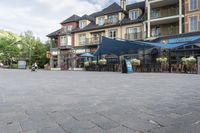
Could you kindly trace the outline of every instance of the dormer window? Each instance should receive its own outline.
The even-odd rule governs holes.
[[[105,23],[105,18],[103,17],[99,17],[98,20],[98,25],[104,25]]]
[[[79,24],[79,28],[82,29],[85,27],[86,27],[87,23],[84,19],[83,21],[80,21]]]
[[[119,19],[118,15],[116,14],[112,15],[109,15],[108,18],[108,22],[111,23],[117,23]]]
[[[129,17],[131,20],[135,20],[139,18],[138,17],[140,16],[140,11],[138,10],[131,10],[129,13]]]

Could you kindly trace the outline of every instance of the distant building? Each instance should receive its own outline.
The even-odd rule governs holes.
[[[113,39],[136,40],[150,40],[148,41],[170,38],[174,35],[184,34],[183,38],[181,36],[177,36],[179,40],[184,40],[187,36],[195,34],[195,36],[200,36],[199,29],[200,31],[200,0],[147,0],[127,5],[125,0],[120,0],[119,3],[121,4],[114,3],[109,6],[98,12],[93,13],[89,15],[86,14],[80,17],[76,15],[70,17],[61,23],[61,29],[52,33],[47,36],[51,38],[52,44],[51,52],[52,54],[50,62],[52,69],[63,70],[67,70],[70,68],[82,67],[83,60],[77,57],[82,54],[87,52],[94,53],[101,42],[102,35]],[[193,33],[191,34],[186,34],[183,33]]]

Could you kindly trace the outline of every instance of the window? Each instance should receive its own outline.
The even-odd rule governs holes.
[[[154,10],[151,10],[151,18],[156,18],[160,17],[160,10],[156,9],[152,9]]]
[[[132,28],[127,28],[127,33],[131,34],[132,33],[137,33],[141,32],[140,27],[130,27]]]
[[[79,34],[79,44],[82,45],[86,43],[86,35],[84,34]]]
[[[71,46],[72,44],[72,37],[73,36],[69,35],[67,37],[67,45]]]
[[[141,30],[140,27],[130,27],[132,28],[127,28],[127,34],[126,38],[129,39],[140,39],[141,37],[141,32],[140,34]]]
[[[160,31],[160,27],[156,27],[152,28],[152,37],[155,37],[160,35],[161,34]]]
[[[72,31],[73,26],[72,25],[68,25],[67,27],[67,31]]]
[[[99,17],[98,20],[98,25],[104,25],[105,21],[104,17]]]
[[[198,7],[198,0],[190,0],[190,5],[189,3],[190,8],[188,9],[192,10],[196,10]]]
[[[111,23],[117,23],[119,18],[118,19],[118,15],[116,14],[114,15],[112,15],[108,16],[108,22]]]
[[[198,31],[198,21],[197,16],[194,16],[190,17],[190,32]]]
[[[131,10],[129,16],[131,20],[136,20],[140,15],[140,11],[138,10],[133,10],[132,12]]]
[[[61,46],[65,46],[66,44],[66,36],[61,36],[60,39],[60,44]]]
[[[109,37],[112,38],[116,38],[117,36],[117,30],[115,29],[111,29],[113,30],[109,30]]]
[[[80,21],[79,26],[81,29],[85,27],[87,24],[85,20],[84,21]]]

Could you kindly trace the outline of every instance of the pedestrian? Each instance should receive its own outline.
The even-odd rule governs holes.
[[[0,68],[4,67],[3,66],[3,63],[0,63]]]
[[[38,68],[38,66],[36,62],[35,61],[34,65],[37,70]]]

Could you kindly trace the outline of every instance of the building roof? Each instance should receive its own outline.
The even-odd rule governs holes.
[[[62,22],[60,23],[62,24],[72,22],[78,22],[80,18],[79,16],[74,14],[75,15],[73,15]]]
[[[83,14],[83,16],[78,19],[80,20],[85,20],[94,21],[94,17],[90,16],[85,14],[84,16]]]
[[[60,28],[59,30],[57,30],[47,35],[47,37],[55,37],[59,35],[61,30]]]
[[[99,14],[100,15],[112,14],[113,13],[124,11],[121,7],[122,6],[120,6],[115,2],[109,6],[101,11]]]
[[[145,9],[145,1],[141,1],[143,2],[139,2],[131,4],[126,6],[127,8],[127,10],[136,9],[134,8],[139,8],[143,10]]]
[[[92,30],[98,29],[102,29],[111,27],[115,27],[121,25],[132,24],[142,22],[144,21],[144,11],[143,13],[138,19],[134,20],[130,20],[129,16],[127,14],[122,21],[118,21],[118,22],[114,24],[104,25],[98,25],[93,21],[88,25],[84,28],[83,29],[77,28],[72,31],[73,32],[80,32]],[[88,17],[93,18],[94,21],[95,19],[95,17],[102,16],[102,15],[114,13],[124,11],[117,3],[114,3],[111,5],[99,12],[95,12]],[[145,2],[137,2],[139,3],[130,4],[132,5],[127,5],[128,10],[129,9],[140,8],[143,10],[145,7]]]

